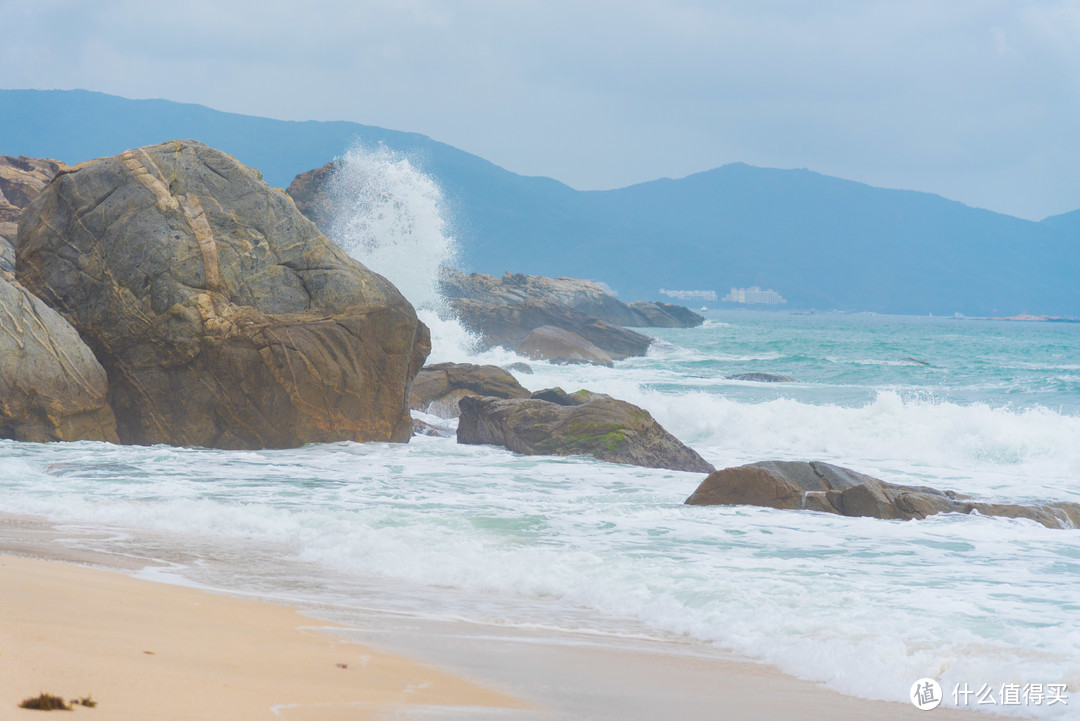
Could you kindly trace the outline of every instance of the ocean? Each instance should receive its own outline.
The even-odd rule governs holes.
[[[430,619],[456,619],[493,627],[554,629],[596,637],[672,639],[721,649],[854,696],[907,702],[911,684],[924,676],[939,680],[948,707],[959,689],[963,708],[1051,719],[1075,718],[1080,692],[1080,530],[1050,530],[1027,520],[948,515],[907,522],[747,507],[693,507],[682,504],[705,476],[606,463],[583,457],[520,456],[497,447],[457,445],[454,438],[416,436],[408,445],[335,443],[286,450],[239,451],[78,443],[36,444],[0,441],[0,512],[42,516],[59,525],[63,544],[161,562],[147,576],[306,605],[385,612]],[[896,483],[929,485],[1005,502],[1080,501],[1080,325],[840,313],[729,311],[709,311],[703,327],[647,330],[656,340],[646,357],[617,362],[614,368],[529,362],[533,374],[515,374],[526,388],[586,388],[636,403],[718,468],[765,460],[813,460],[834,463]],[[431,362],[450,360],[504,364],[523,360],[504,350],[477,352],[460,327],[425,308],[435,341]],[[1003,689],[1047,690],[1040,703],[1003,704]],[[726,379],[744,372],[781,373],[795,382],[768,384]],[[1069,703],[1050,703],[1050,688],[1061,684]],[[990,688],[993,705],[961,693]],[[452,432],[456,421],[415,414]],[[374,267],[392,278],[412,266]],[[424,233],[448,237],[438,224]]]

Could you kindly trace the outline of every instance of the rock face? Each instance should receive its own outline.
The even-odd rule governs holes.
[[[686,328],[701,326],[704,322],[704,317],[682,306],[668,303],[639,301],[629,305],[629,307],[649,322],[640,324],[643,327],[682,327]],[[632,326],[637,324],[627,323]]]
[[[34,199],[55,175],[59,169],[65,167],[64,163],[49,159],[4,156],[0,156],[0,269],[14,274],[14,246],[17,237],[18,219],[22,209]]]
[[[412,387],[410,408],[446,418],[460,416],[459,401],[466,396],[485,396],[499,398],[523,398],[529,396],[529,391],[522,387],[512,375],[498,366],[461,363],[442,363],[424,367],[417,375]]]
[[[762,462],[718,471],[708,476],[685,502],[691,505],[752,505],[783,509],[806,509],[848,516],[865,516],[884,519],[921,519],[937,513],[972,513],[1034,520],[1049,528],[1080,528],[1080,504],[1060,502],[1029,506],[978,502],[951,491],[891,484],[852,470],[820,462]]]
[[[648,412],[631,404],[603,395],[580,391],[574,394],[566,394],[557,389],[548,389],[526,399],[462,398],[457,437],[459,443],[500,445],[519,453],[530,455],[591,455],[604,461],[683,471],[711,472],[713,467],[660,426]]]
[[[613,362],[610,356],[582,337],[569,331],[552,326],[541,326],[530,333],[515,349],[517,353],[533,359],[553,361],[559,363],[587,363],[612,367]]]
[[[106,401],[107,383],[105,371],[71,325],[42,301],[31,294],[6,271],[0,270],[0,438],[34,442],[91,440],[118,442],[114,416]]]
[[[172,141],[65,168],[22,214],[17,247],[18,280],[71,321],[108,372],[110,401],[121,442],[145,444],[162,443],[228,448],[292,447],[309,442],[352,440],[407,441],[413,430],[408,408],[409,387],[431,345],[411,306],[388,281],[357,263],[318,232],[285,194],[267,187],[258,173],[227,155],[195,141]]]
[[[555,301],[546,299],[530,300],[512,305],[491,303],[469,299],[458,299],[451,303],[463,325],[471,331],[480,335],[490,345],[515,349],[534,329],[544,326],[555,326],[579,335],[616,360],[644,355],[652,341],[649,337],[602,321]]]

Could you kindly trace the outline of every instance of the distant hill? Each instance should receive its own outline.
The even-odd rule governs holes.
[[[716,290],[721,297],[733,286],[772,287],[789,300],[787,307],[971,315],[1031,313],[1080,317],[1080,211],[1032,222],[973,208],[926,193],[882,189],[801,170],[774,170],[734,164],[677,180],[664,179],[611,191],[577,191],[552,179],[517,175],[478,157],[423,136],[345,122],[290,122],[225,113],[200,106],[160,100],[134,101],[87,91],[0,90],[0,154],[51,157],[72,163],[167,139],[192,137],[222,149],[262,171],[269,184],[285,188],[296,174],[326,164],[356,141],[405,152],[440,183],[449,202],[466,269],[501,274],[505,271],[598,279],[617,289],[624,300],[661,300],[659,288]]]

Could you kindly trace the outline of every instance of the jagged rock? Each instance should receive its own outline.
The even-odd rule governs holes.
[[[460,413],[458,402],[466,396],[487,396],[499,398],[521,398],[529,396],[529,391],[522,387],[514,377],[504,369],[491,365],[479,365],[464,363],[441,363],[424,367],[417,375],[412,387],[410,405],[412,409],[447,418],[457,417]]]
[[[17,282],[11,273],[0,270],[0,438],[34,442],[88,440],[118,442],[114,416],[106,400],[107,380],[105,371],[71,325],[61,316]]]
[[[771,383],[782,382],[795,382],[795,379],[789,376],[783,375],[764,373],[755,373],[743,373],[726,376],[727,380],[734,380],[756,382],[767,382]]]
[[[515,352],[535,360],[546,360],[558,363],[587,363],[612,367],[613,362],[610,356],[584,338],[572,332],[552,326],[542,326],[535,329],[515,348]]]
[[[427,330],[417,319],[413,308],[387,280],[363,267],[318,232],[285,194],[264,184],[258,172],[198,141],[165,142],[67,168],[22,212],[17,248],[18,280],[71,321],[109,374],[109,399],[123,443],[160,443],[228,448],[293,447],[304,443],[346,440],[407,441],[412,434],[407,390],[431,348]]]
[[[515,349],[534,329],[544,326],[552,326],[564,329],[583,337],[615,360],[644,355],[652,341],[650,337],[604,322],[549,299],[528,300],[517,304],[497,304],[469,299],[456,299],[451,304],[462,324],[469,330],[481,336],[488,345]]]
[[[985,515],[1032,519],[1049,528],[1080,528],[1080,504],[1063,502],[1029,505],[998,504],[973,501],[969,496],[922,486],[905,486],[888,483],[853,470],[820,462],[790,462],[770,461],[719,470],[709,475],[685,502],[691,505],[753,505],[781,509],[804,509],[850,516],[866,516],[884,519],[921,519],[937,513],[977,513]]]
[[[704,317],[682,306],[661,302],[638,301],[630,304],[629,308],[642,316],[647,322],[640,325],[644,327],[680,327],[687,328],[701,326],[704,322]],[[632,323],[626,323],[632,326],[637,325]]]
[[[54,160],[37,158],[0,156],[0,269],[13,273],[15,260],[14,247],[17,238],[18,220],[21,210],[34,199],[55,175],[60,168],[66,167],[64,163]]]
[[[534,398],[501,400],[492,398],[462,398],[457,443],[500,445],[519,453],[530,455],[591,455],[604,461],[684,471],[711,472],[713,467],[659,425],[648,412],[629,403],[598,394],[582,394],[588,399],[583,404],[567,405]]]

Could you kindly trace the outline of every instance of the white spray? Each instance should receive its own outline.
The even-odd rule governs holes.
[[[445,300],[440,293],[438,279],[441,267],[453,265],[457,255],[456,241],[449,231],[445,217],[446,207],[441,190],[433,179],[416,168],[407,157],[381,146],[374,150],[355,145],[341,157],[324,190],[331,201],[334,213],[328,235],[355,259],[389,279],[415,307],[420,317],[432,331],[432,354],[428,362],[461,361],[472,355],[477,340],[451,317]]]

